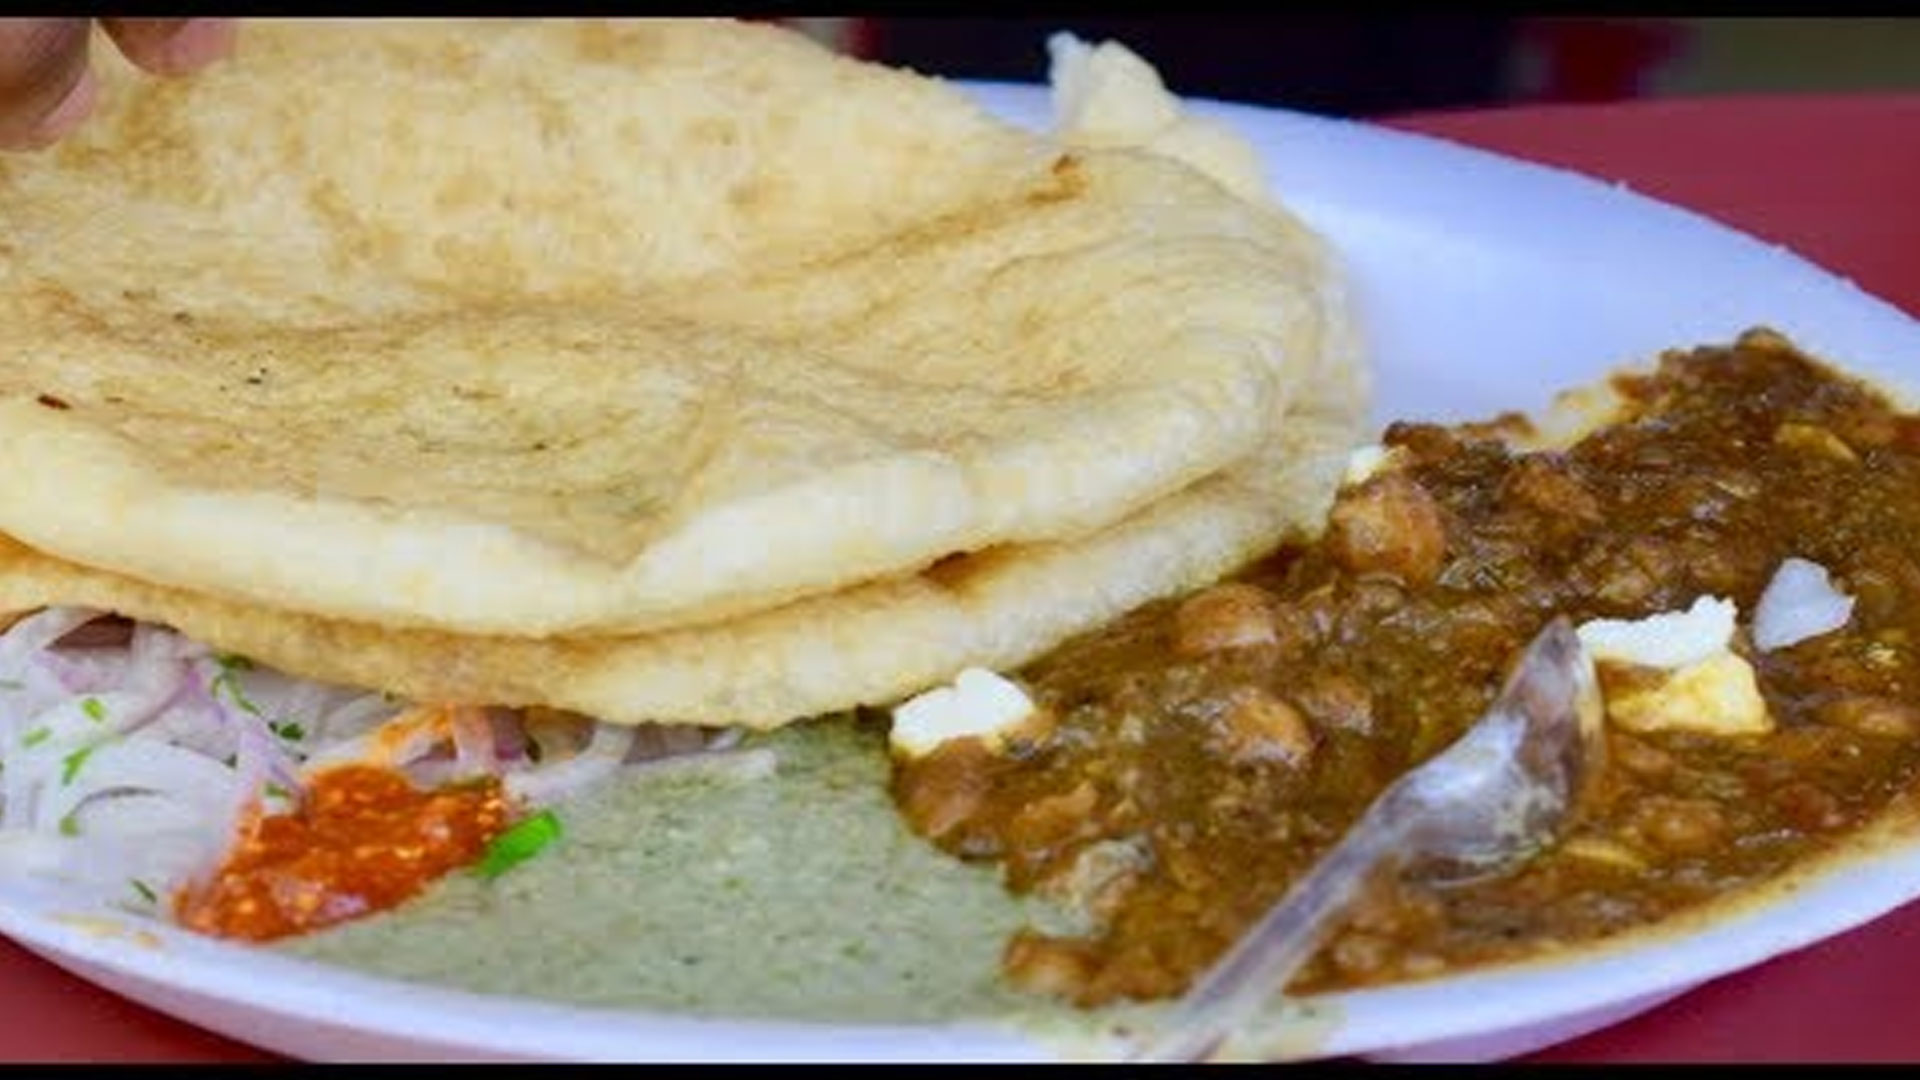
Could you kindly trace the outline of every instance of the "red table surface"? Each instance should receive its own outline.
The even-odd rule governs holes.
[[[1580,106],[1543,106],[1396,117],[1389,124],[1627,183],[1641,193],[1684,206],[1793,250],[1913,313],[1920,313],[1920,94],[1844,97],[1737,97]],[[1709,984],[1640,1018],[1534,1055],[1537,1062],[1711,1061],[1920,1061],[1920,1026],[1911,1017],[1910,972],[1920,965],[1920,905],[1912,905],[1861,929]],[[77,980],[7,942],[0,941],[0,999],[9,1006],[0,1030],[0,1059],[199,1062],[265,1060],[271,1055],[172,1021]]]

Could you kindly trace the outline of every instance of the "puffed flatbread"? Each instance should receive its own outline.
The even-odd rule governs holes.
[[[416,700],[566,708],[614,723],[673,722],[765,728],[861,705],[886,705],[969,666],[1009,669],[1071,635],[1092,629],[1149,600],[1208,583],[1288,538],[1317,529],[1351,447],[1361,411],[1352,368],[1341,364],[1313,381],[1317,391],[1261,454],[1097,534],[1074,541],[1012,546],[955,558],[924,572],[861,585],[711,626],[585,639],[472,636],[303,615],[151,583],[63,561],[0,541],[0,612],[63,604],[94,607],[169,626],[216,648],[245,655],[296,676],[387,691]]]
[[[838,57],[774,27],[706,21],[308,24],[250,21],[237,58],[190,80],[140,79],[107,55],[100,115],[52,153],[0,159],[0,317],[9,330],[0,386],[0,530],[54,557],[225,602],[383,626],[514,637],[617,635],[713,623],[913,571],[956,553],[1092,538],[1256,452],[1331,354],[1341,302],[1337,271],[1321,241],[1279,206],[1254,202],[1172,155],[1110,145],[1062,146],[994,121],[940,82]]]

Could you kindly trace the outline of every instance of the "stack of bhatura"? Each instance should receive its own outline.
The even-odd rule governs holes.
[[[122,66],[106,73],[99,116],[54,152],[0,161],[0,317],[9,332],[0,381],[0,609],[28,619],[76,609],[170,629],[211,656],[404,704],[561,712],[606,725],[765,729],[859,705],[889,705],[972,667],[1007,669],[1143,603],[1209,581],[1320,522],[1363,416],[1364,376],[1339,269],[1323,241],[1267,195],[1250,146],[1182,110],[1146,64],[1117,46],[1054,42],[1055,130],[1037,135],[998,121],[942,82],[844,58],[765,24],[672,20],[630,22],[249,23],[237,59],[188,81],[144,81]],[[0,729],[14,748],[36,728],[19,716]]]
[[[0,373],[0,527],[11,538],[0,590],[8,609],[76,602],[123,611],[296,673],[428,699],[572,708],[608,721],[767,725],[910,693],[967,665],[1007,665],[1151,597],[1216,577],[1315,517],[1357,420],[1359,370],[1330,253],[1298,220],[1249,191],[1229,136],[1184,117],[1131,54],[1063,45],[1058,136],[1039,138],[996,122],[941,82],[840,58],[772,27],[673,21],[635,24],[254,24],[235,63],[190,82],[111,81],[99,120],[53,155],[0,162],[7,247],[0,302],[11,340]]]

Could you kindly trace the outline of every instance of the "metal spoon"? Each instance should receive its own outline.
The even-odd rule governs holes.
[[[1496,700],[1471,728],[1443,752],[1403,776],[1381,794],[1344,838],[1208,971],[1136,1053],[1135,1061],[1190,1061],[1208,1059],[1297,971],[1331,932],[1366,880],[1376,871],[1398,869],[1429,879],[1455,882],[1509,871],[1550,844],[1603,750],[1601,704],[1592,662],[1567,619],[1554,619],[1527,647]]]

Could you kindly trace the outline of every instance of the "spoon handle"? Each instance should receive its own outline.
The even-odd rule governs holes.
[[[1132,1057],[1134,1061],[1205,1061],[1310,959],[1374,869],[1397,848],[1407,825],[1404,814],[1370,812],[1277,904],[1218,961]]]

